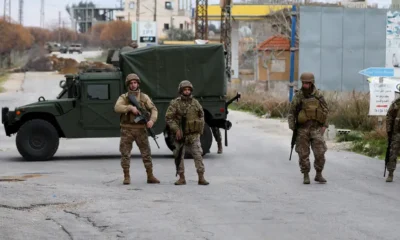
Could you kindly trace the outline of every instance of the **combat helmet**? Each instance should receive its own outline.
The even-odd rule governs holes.
[[[125,83],[127,85],[129,85],[130,81],[135,80],[140,84],[140,79],[137,74],[131,73],[132,74],[128,74],[126,78]]]
[[[315,78],[313,73],[309,72],[305,72],[301,74],[300,79],[302,82],[306,82],[310,83],[315,84]]]
[[[178,92],[181,93],[183,89],[183,88],[187,87],[191,88],[192,93],[193,91],[193,86],[191,82],[187,80],[183,80],[179,85],[178,88]]]

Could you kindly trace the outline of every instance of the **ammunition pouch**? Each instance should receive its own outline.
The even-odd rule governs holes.
[[[323,111],[318,99],[312,98],[310,99],[306,99],[302,100],[302,108],[299,112],[298,116],[298,120],[297,118],[299,124],[303,124],[310,120],[314,120],[322,124],[326,121],[327,117],[327,116]]]
[[[185,127],[185,131],[184,134],[197,134],[195,133],[202,134],[203,132],[204,126],[204,122],[202,120],[198,119],[196,120],[186,121]]]

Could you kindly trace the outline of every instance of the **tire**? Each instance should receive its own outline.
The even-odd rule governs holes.
[[[200,140],[203,152],[202,156],[203,156],[210,152],[210,149],[212,145],[213,137],[211,129],[208,125],[209,124],[205,123],[203,133],[200,137]],[[173,143],[173,138],[174,136],[170,134],[170,131],[168,126],[164,131],[164,136],[165,142],[169,149],[172,151],[176,148],[175,147]],[[190,152],[188,150],[185,154],[185,158],[193,158]]]
[[[21,126],[17,134],[16,139],[16,145],[19,152],[23,157],[25,159],[29,161],[43,161],[48,160],[52,158],[56,152],[59,146],[59,135],[55,127],[49,122],[45,120],[39,119],[35,119],[26,122]]]

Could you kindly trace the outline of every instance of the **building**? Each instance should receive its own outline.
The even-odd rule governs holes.
[[[133,22],[140,21],[156,21],[157,25],[157,35],[159,39],[164,39],[166,36],[166,30],[173,28],[178,28],[188,30],[194,30],[194,23],[192,20],[192,15],[193,13],[191,0],[172,0],[168,1],[152,0],[126,0],[124,6],[124,10],[116,13],[116,18],[120,20]]]
[[[290,77],[290,41],[287,37],[283,36],[273,36],[261,43],[257,46],[258,56],[258,80],[263,81],[269,82],[272,86],[277,84],[277,82],[284,82],[285,84],[289,81]],[[297,80],[298,76],[298,61],[299,55],[297,51],[295,55],[295,60],[294,79]]]

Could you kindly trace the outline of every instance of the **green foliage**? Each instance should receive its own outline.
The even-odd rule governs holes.
[[[192,31],[190,30],[185,30],[178,28],[173,27],[167,31],[167,36],[168,40],[181,41],[187,41],[194,40],[194,35]]]

